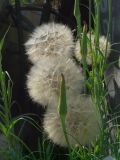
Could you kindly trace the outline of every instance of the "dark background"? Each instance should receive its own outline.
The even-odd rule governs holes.
[[[111,53],[109,59],[109,64],[111,64],[110,68],[109,66],[106,72],[106,78],[109,77],[109,81],[107,81],[107,85],[110,97],[109,97],[112,113],[117,112],[119,112],[120,108],[119,109],[120,101],[120,71],[119,67],[120,67],[119,61],[120,53],[120,17],[120,1],[118,0],[112,0],[112,13],[111,22],[110,33],[111,49]],[[109,5],[107,4],[111,1],[107,0],[102,0],[101,7],[101,33],[102,35],[106,35],[107,34],[108,22],[109,11],[108,7]],[[112,64],[113,63],[115,64]]]
[[[28,37],[29,34],[36,26],[41,24],[50,20],[50,17],[46,18],[46,15],[49,15],[49,6],[44,6],[45,11],[43,14],[41,11],[28,13],[29,12],[24,13],[18,9],[15,15],[15,19],[14,21],[8,13],[11,9],[6,5],[8,0],[6,0],[0,8],[0,36],[2,36],[6,29],[9,24],[13,24],[8,34],[4,51],[3,58],[3,63],[4,69],[8,71],[13,81],[13,100],[15,102],[12,108],[12,115],[14,116],[29,113],[33,113],[37,115],[37,117],[33,117],[41,127],[42,125],[42,118],[45,111],[37,104],[33,103],[28,94],[26,88],[25,83],[26,79],[26,75],[29,70],[31,66],[27,58],[24,53],[25,53],[24,46],[23,47],[24,42]],[[111,41],[112,47],[111,54],[108,60],[109,63],[114,62],[106,71],[106,77],[111,76],[110,80],[106,81],[106,85],[108,89],[109,95],[108,97],[111,110],[111,113],[117,112],[119,111],[120,97],[120,74],[118,61],[120,53],[120,45],[115,43],[119,43],[120,39],[120,0],[112,0],[112,11],[111,34]],[[60,16],[55,16],[55,21],[60,22],[68,25],[72,29],[76,28],[76,22],[75,18],[73,14],[74,4],[74,0],[61,0],[61,7],[59,8],[59,12]],[[34,127],[26,123],[23,128],[22,134],[21,136],[24,141],[32,150],[36,150],[37,146],[38,136],[41,136]],[[108,16],[108,4],[109,0],[102,0],[101,9],[101,34],[105,36],[107,32]],[[82,26],[85,22],[88,26],[89,22],[89,0],[80,0],[80,5]],[[22,12],[22,14],[28,16],[27,18],[29,19],[33,26],[28,25],[29,27],[29,31],[23,30],[21,23],[24,25],[22,17],[17,13]],[[19,128],[24,124],[20,124],[16,129],[16,133],[19,133]],[[56,153],[61,148],[56,147]],[[92,10],[94,14],[94,7],[92,4]],[[31,16],[35,17],[31,21]],[[48,9],[47,11],[46,13],[46,9]],[[93,25],[92,23],[92,27],[94,27]]]

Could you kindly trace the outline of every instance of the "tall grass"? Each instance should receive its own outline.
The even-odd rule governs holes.
[[[118,126],[119,126],[117,122],[117,117],[111,116],[109,114],[109,107],[106,100],[106,95],[108,94],[105,87],[105,80],[104,73],[108,66],[107,61],[107,52],[108,42],[110,39],[110,31],[111,19],[111,15],[112,9],[111,11],[112,1],[110,0],[109,3],[109,7],[108,5],[109,10],[108,29],[107,34],[106,49],[105,53],[102,52],[99,46],[100,30],[100,10],[101,0],[94,0],[95,10],[94,23],[95,29],[91,31],[91,26],[89,27],[90,29],[90,35],[94,33],[95,39],[95,46],[96,47],[92,48],[91,41],[91,37],[87,39],[87,28],[86,24],[83,28],[81,28],[80,21],[79,0],[75,0],[75,9],[74,13],[76,18],[78,27],[77,30],[77,36],[80,40],[81,51],[82,57],[83,68],[85,80],[86,87],[91,93],[94,103],[95,103],[98,114],[100,114],[102,123],[101,126],[100,130],[100,134],[93,146],[92,145],[88,148],[84,146],[75,148],[71,150],[70,157],[70,159],[77,159],[77,158],[81,160],[102,160],[110,155],[112,156],[110,157],[115,157],[116,160],[119,160],[120,158],[119,146],[120,142],[120,130]],[[88,72],[86,59],[87,55],[87,47],[88,45],[91,50],[92,58],[92,71]],[[89,80],[86,79],[86,73],[90,74],[89,75]],[[64,105],[60,107],[66,107],[66,104],[62,104]],[[91,4],[92,0],[88,0],[90,1],[89,3]],[[90,17],[92,16],[91,12],[89,16]],[[89,10],[91,11],[91,7]],[[65,123],[64,121],[63,124]]]
[[[9,74],[5,71],[3,71],[2,64],[2,50],[4,45],[4,41],[7,33],[9,29],[8,29],[2,40],[0,42],[0,96],[1,100],[0,103],[1,101],[0,110],[0,120],[1,118],[0,125],[0,131],[4,139],[5,147],[7,149],[6,152],[10,149],[14,148],[15,142],[13,136],[12,136],[14,132],[13,128],[14,124],[15,126],[16,120],[13,121],[11,118],[11,114],[10,112],[12,105],[12,100],[11,102],[12,96],[12,83],[10,79]]]
[[[78,146],[74,148],[71,148],[67,134],[67,129],[65,125],[65,121],[67,112],[66,93],[64,75],[61,76],[62,80],[61,81],[60,95],[59,100],[58,111],[60,115],[62,125],[65,138],[69,148],[68,159],[73,160],[78,160],[76,159],[85,160],[102,160],[106,157],[110,155],[116,159],[116,160],[120,160],[120,131],[119,126],[117,122],[117,118],[113,116],[109,117],[109,107],[106,101],[106,97],[107,93],[105,88],[105,84],[104,73],[108,65],[106,61],[107,56],[106,55],[107,53],[108,41],[110,37],[111,11],[111,0],[109,0],[109,19],[106,46],[106,53],[102,52],[99,47],[100,27],[100,8],[101,0],[94,0],[95,7],[95,11],[94,22],[95,28],[94,32],[91,28],[91,17],[93,16],[91,12],[89,12],[89,17],[90,21],[88,26],[81,27],[81,19],[79,7],[79,0],[75,0],[75,8],[74,12],[77,22],[77,38],[80,39],[81,50],[83,67],[85,79],[86,90],[89,90],[91,93],[93,101],[95,104],[98,114],[100,114],[102,123],[100,130],[100,134],[96,141],[88,147],[86,146]],[[1,106],[0,104],[0,130],[1,134],[5,137],[7,146],[7,150],[0,151],[0,153],[5,160],[25,160],[29,159],[34,160],[52,160],[53,158],[52,154],[53,150],[53,146],[52,146],[44,140],[39,142],[39,151],[35,151],[40,155],[36,158],[26,145],[26,147],[29,152],[29,155],[23,156],[22,150],[19,144],[20,142],[24,144],[19,138],[15,136],[14,127],[18,121],[22,120],[26,120],[30,122],[35,127],[39,128],[33,120],[29,117],[25,115],[12,119],[11,116],[10,110],[12,106],[12,82],[7,72],[3,71],[2,64],[2,56],[1,52],[4,44],[5,36],[0,42],[0,99]],[[88,72],[86,59],[87,55],[87,46],[89,46],[91,50],[92,56],[92,71]],[[87,34],[87,28],[91,29],[90,30],[90,35],[93,34],[95,35],[95,48],[92,47],[91,42],[91,35],[88,39]],[[91,4],[92,0],[89,0],[90,7],[88,11],[91,11]],[[86,74],[89,74],[89,79],[86,78]]]
[[[24,115],[13,118],[11,117],[12,99],[12,81],[8,72],[3,70],[2,63],[2,49],[3,51],[6,36],[9,31],[10,26],[4,35],[4,36],[0,41],[0,135],[2,142],[2,144],[0,145],[5,145],[0,147],[4,149],[1,149],[0,152],[0,157],[3,157],[0,159],[11,160],[24,160],[28,158],[30,156],[27,156],[23,157],[22,150],[21,146],[25,146],[24,147],[28,152],[32,158],[34,160],[35,160],[34,154],[31,153],[31,151],[21,139],[15,135],[14,128],[16,124],[20,121],[26,121],[32,125],[40,131],[39,127],[34,120],[27,115]]]

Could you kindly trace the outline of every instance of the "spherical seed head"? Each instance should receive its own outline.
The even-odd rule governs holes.
[[[66,27],[64,25],[54,24],[54,30],[52,29],[53,25],[52,23],[50,24],[41,26],[33,33],[32,38],[25,44],[28,48],[27,53],[31,61],[34,64],[29,73],[27,79],[27,88],[31,97],[34,101],[43,105],[44,106],[48,106],[44,119],[44,129],[48,134],[49,138],[53,140],[53,142],[58,144],[62,146],[67,146],[64,136],[59,115],[57,109],[59,96],[60,86],[60,80],[61,72],[65,76],[67,97],[68,111],[66,121],[67,130],[71,146],[75,146],[77,144],[84,144],[82,145],[88,144],[94,140],[96,136],[99,132],[99,119],[96,115],[96,111],[94,109],[93,104],[90,97],[79,95],[82,91],[84,83],[84,78],[80,70],[73,62],[71,58],[73,46],[74,46],[71,32],[68,28],[65,33],[65,30],[63,35],[62,28],[58,33],[57,27],[57,25],[65,29]],[[67,34],[68,29],[70,31]],[[40,31],[40,37],[39,34],[39,29]],[[48,31],[46,35],[46,30]]]
[[[60,89],[60,83],[61,73],[64,75],[66,83],[66,92],[68,109],[66,123],[69,139],[71,146],[75,146],[77,144],[89,144],[95,139],[99,132],[99,120],[100,120],[97,115],[94,106],[90,97],[84,96],[80,94],[83,88],[82,89],[84,82],[84,78],[79,68],[76,67],[76,66],[71,59],[64,58],[64,60],[62,57],[58,59],[53,59],[50,61],[49,57],[43,57],[37,64],[32,67],[30,72],[29,73],[27,81],[27,87],[30,95],[33,99],[36,102],[40,103],[44,106],[48,106],[47,109],[44,119],[44,130],[48,133],[48,137],[55,143],[62,146],[67,146],[64,136],[63,129],[62,131],[61,123],[57,108],[58,106],[59,95]]]
[[[100,121],[100,117],[96,110],[92,101],[90,97],[89,96],[75,95],[69,95],[69,93],[68,92],[67,99],[67,110],[68,110],[66,118],[66,122],[67,134],[69,142],[72,147],[74,147],[77,145],[90,145],[96,138],[99,134]],[[48,137],[55,143],[61,146],[66,147],[67,147],[67,145],[62,127],[60,117],[57,110],[57,100],[55,106],[55,100],[51,105],[51,107],[47,109],[44,119],[44,131],[48,133]]]
[[[32,63],[36,63],[38,61],[43,57],[41,56],[48,56],[52,58],[53,58],[57,56],[63,55],[65,57],[71,57],[73,52],[74,47],[73,36],[71,30],[66,26],[62,24],[52,23],[47,23],[49,24],[44,24],[37,28],[35,30],[29,39],[25,44],[26,48],[26,54],[27,54],[29,59]]]
[[[66,90],[72,94],[77,93],[75,94],[79,94],[82,92],[84,83],[84,78],[82,74],[80,69],[75,65],[71,59],[64,58],[64,60],[61,56],[59,59],[51,59],[48,57],[44,57],[32,67],[27,77],[27,88],[30,95],[33,100],[34,101],[41,104],[45,106],[47,105],[49,106],[52,100],[53,102],[55,98],[58,103],[58,99],[60,90],[60,83],[61,73],[64,74],[66,83]]]
[[[95,37],[92,33],[91,36],[91,43],[90,40],[90,34],[87,35],[88,39],[87,50],[87,55],[86,60],[88,65],[91,65],[92,63],[92,56],[93,52],[92,54],[90,47],[90,42],[92,46],[92,50],[95,51]],[[99,41],[99,48],[103,55],[105,56],[106,49],[107,39],[106,40],[105,36],[100,36]],[[81,61],[82,60],[81,49],[79,39],[76,43],[75,52],[75,56],[78,61]],[[107,50],[106,57],[108,57],[110,53],[110,44],[108,41]]]

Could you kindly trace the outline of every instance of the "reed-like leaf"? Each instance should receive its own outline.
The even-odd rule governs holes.
[[[77,38],[80,38],[81,32],[82,32],[81,21],[80,6],[80,0],[75,0],[74,12],[75,18],[76,16],[77,26]]]
[[[61,78],[60,93],[59,100],[58,111],[60,116],[61,122],[62,127],[66,141],[66,142],[68,146],[69,148],[70,146],[67,134],[66,120],[67,110],[67,105],[66,96],[66,92],[65,79],[63,74],[61,74]]]

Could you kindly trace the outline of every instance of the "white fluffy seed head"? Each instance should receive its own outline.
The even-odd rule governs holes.
[[[45,114],[44,121],[44,130],[48,133],[48,137],[55,143],[62,146],[67,146],[64,136],[59,115],[57,109],[59,97],[60,85],[60,81],[61,73],[64,74],[66,83],[67,100],[68,110],[66,122],[67,130],[69,139],[71,146],[75,146],[77,144],[83,144],[81,145],[89,144],[95,139],[99,132],[99,124],[100,120],[99,116],[97,116],[94,106],[90,97],[84,96],[80,94],[83,88],[84,83],[84,79],[82,74],[79,68],[76,67],[76,66],[71,59],[64,58],[64,60],[62,57],[58,59],[51,59],[50,61],[49,57],[44,57],[41,61],[37,62],[37,64],[32,67],[30,72],[29,73],[27,81],[27,87],[30,95],[33,99],[36,102],[40,103],[44,106],[48,106]]]
[[[48,134],[49,138],[53,140],[53,142],[58,144],[62,146],[67,146],[64,136],[59,115],[57,109],[59,97],[60,87],[60,82],[61,74],[63,74],[65,78],[66,85],[67,99],[68,110],[66,122],[67,130],[71,146],[78,144],[90,144],[96,137],[99,132],[99,124],[100,120],[99,116],[96,116],[96,111],[90,97],[80,95],[82,94],[84,83],[84,78],[80,68],[75,65],[71,57],[73,52],[74,45],[72,33],[66,26],[59,24],[49,23],[37,28],[31,36],[31,37],[26,44],[27,54],[33,65],[27,77],[27,88],[30,96],[34,101],[43,105],[44,106],[48,106],[45,114],[44,121],[44,129]]]
[[[91,53],[90,44],[90,42],[92,46],[92,50],[95,51],[95,36],[93,35],[91,35],[91,43],[90,40],[90,34],[88,34],[87,37],[88,37],[87,50],[87,57],[86,58],[87,64],[91,65],[92,63],[92,54],[94,53]],[[103,36],[102,35],[99,39],[99,48],[103,55],[105,56],[106,48],[107,39]],[[80,52],[81,48],[80,47],[80,43],[78,40],[76,43],[75,52],[75,56],[78,61],[81,61],[82,60],[82,56]],[[108,57],[110,53],[110,44],[108,41],[107,51],[106,56]]]
[[[43,57],[37,64],[32,67],[28,75],[27,80],[27,88],[30,95],[34,101],[40,103],[45,106],[48,105],[55,99],[58,101],[60,86],[60,80],[61,74],[64,74],[66,83],[66,87],[67,91],[72,93],[73,95],[75,91],[75,93],[80,94],[82,91],[84,84],[84,78],[79,68],[75,65],[71,59],[64,58],[60,57],[59,59],[51,59],[48,57]]]
[[[73,147],[77,145],[90,145],[96,138],[99,134],[100,128],[99,128],[101,124],[100,123],[100,117],[96,110],[92,101],[90,97],[88,96],[83,95],[82,97],[79,93],[79,95],[69,95],[69,92],[67,95],[67,110],[66,122],[67,134],[70,145]],[[60,119],[60,117],[57,110],[57,101],[54,101],[51,105],[51,107],[47,109],[44,119],[44,130],[48,133],[48,137],[55,143],[61,146],[66,147],[67,145],[63,131]]]
[[[26,48],[26,54],[27,54],[29,59],[33,64],[40,60],[42,57],[43,56],[48,56],[52,58],[62,55],[65,57],[71,57],[73,52],[74,47],[73,36],[71,30],[66,26],[62,24],[52,23],[47,23],[49,24],[44,24],[37,28],[35,30],[29,39],[25,44]]]

